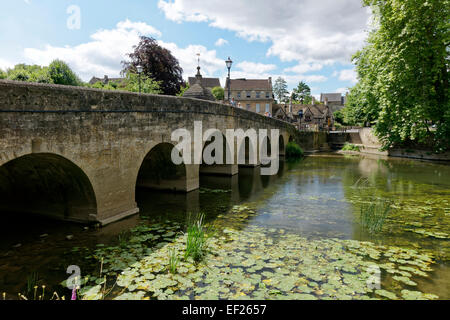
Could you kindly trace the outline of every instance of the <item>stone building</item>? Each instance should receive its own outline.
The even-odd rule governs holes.
[[[197,69],[198,71],[195,78],[194,77],[195,81],[193,84],[190,84],[190,88],[184,92],[183,97],[200,99],[202,100],[215,101],[215,98],[209,88],[203,86],[204,80],[200,72],[200,66],[198,66]]]
[[[333,113],[341,109],[345,106],[348,94],[344,95],[343,97],[341,93],[322,93],[320,97],[320,103],[324,104],[328,101],[328,105]]]
[[[274,107],[274,118],[294,123],[301,126],[301,129],[314,130],[323,130],[333,126],[334,124],[334,119],[333,114],[329,106],[321,104],[313,104],[309,105],[301,104],[275,104]],[[303,116],[300,120],[299,115],[300,110],[303,112]]]
[[[102,78],[92,77],[92,79],[88,83],[92,85],[98,82],[101,82],[106,85],[107,84],[110,82],[120,83],[121,82],[125,79],[123,78],[109,78],[106,74],[102,80]]]
[[[240,102],[241,108],[264,115],[266,112],[270,112],[273,116],[273,106],[274,102],[272,84],[272,78],[270,77],[267,79],[235,79],[227,80],[224,88],[225,92],[225,100],[229,101],[228,92],[228,83],[230,80],[231,92],[231,98],[233,98],[237,106]]]
[[[210,90],[211,92],[214,87],[221,87],[220,81],[219,78],[203,78],[202,76],[201,85],[202,87]],[[189,86],[193,86],[196,83],[197,79],[196,77],[189,77],[188,80]]]

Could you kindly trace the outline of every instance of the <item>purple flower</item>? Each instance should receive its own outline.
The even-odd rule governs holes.
[[[71,300],[77,300],[77,292],[75,286],[72,291],[72,295]]]

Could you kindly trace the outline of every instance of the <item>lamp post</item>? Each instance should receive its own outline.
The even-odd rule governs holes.
[[[141,74],[143,71],[143,66],[141,65],[137,65],[136,67],[138,74],[139,89],[139,93],[141,93]]]
[[[225,61],[226,65],[228,69],[228,100],[231,105],[231,83],[230,74],[230,70],[232,66],[233,62],[230,58],[230,57],[227,58],[229,59]]]

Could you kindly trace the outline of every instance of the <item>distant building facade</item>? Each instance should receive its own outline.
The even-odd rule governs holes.
[[[110,78],[106,75],[102,78],[92,77],[92,79],[88,83],[92,85],[98,82],[101,82],[106,85],[107,84],[110,82],[113,82],[118,83],[122,82],[125,78]]]
[[[272,83],[272,77],[267,79],[235,79],[227,80],[224,88],[225,94],[225,100],[227,101],[234,98],[236,105],[240,104],[241,108],[258,113],[263,115],[267,112],[273,115],[273,109],[274,101]],[[228,84],[230,80],[231,92],[231,96],[228,98]]]
[[[320,97],[320,103],[325,105],[326,101],[332,112],[338,111],[346,106],[348,94],[344,95],[343,97],[341,93],[322,93]]]
[[[302,104],[278,104],[274,105],[274,117],[278,119],[294,123],[300,126],[301,129],[318,130],[325,130],[334,126],[334,117],[330,107],[324,104],[312,104],[308,105]],[[302,110],[302,118],[298,115]]]

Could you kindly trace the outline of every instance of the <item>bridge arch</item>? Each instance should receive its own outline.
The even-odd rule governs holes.
[[[186,165],[182,164],[176,165],[172,162],[171,157],[172,150],[175,146],[171,143],[166,142],[162,142],[155,145],[145,156],[140,166],[136,181],[136,187],[140,187],[158,190],[174,191],[177,192],[187,191],[186,185],[187,175]]]
[[[89,178],[81,168],[70,160],[60,155],[52,153],[32,153],[23,155],[4,163],[0,167],[0,211],[11,213],[28,213],[37,214],[63,220],[82,222],[95,221],[97,216],[97,205],[96,194]]]

